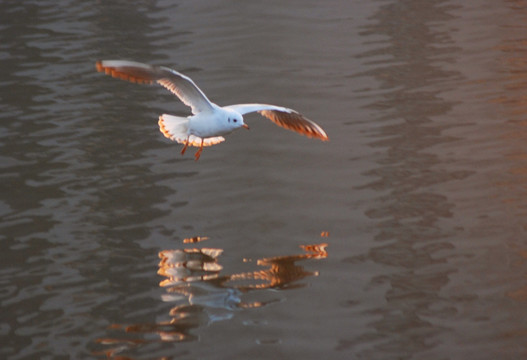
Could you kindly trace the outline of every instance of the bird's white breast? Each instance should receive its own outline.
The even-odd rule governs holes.
[[[189,120],[189,133],[203,138],[219,136],[227,134],[233,131],[233,127],[224,121],[226,115],[224,110],[220,108],[216,108],[214,112],[202,112],[190,117]]]

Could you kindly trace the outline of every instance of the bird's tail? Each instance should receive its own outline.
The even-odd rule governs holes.
[[[170,139],[179,143],[183,143],[187,140],[188,134],[188,126],[189,122],[188,118],[184,117],[179,117],[166,114],[162,114],[159,118],[158,122],[160,129],[164,136]]]
[[[189,119],[185,117],[180,117],[166,114],[162,114],[159,118],[158,124],[163,135],[168,138],[179,143],[188,143],[189,146],[201,147],[203,140],[203,146],[209,146],[217,144],[225,140],[222,136],[215,137],[211,137],[203,139],[197,136],[188,134],[189,123]]]

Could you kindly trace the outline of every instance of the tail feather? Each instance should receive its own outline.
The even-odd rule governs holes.
[[[189,122],[188,118],[174,116],[172,115],[164,114],[159,117],[159,122],[158,122],[160,129],[164,136],[176,142],[184,144],[188,142],[188,146],[200,147],[203,140],[203,146],[211,146],[222,142],[226,139],[220,136],[217,137],[201,138],[197,136],[188,134],[188,126]]]

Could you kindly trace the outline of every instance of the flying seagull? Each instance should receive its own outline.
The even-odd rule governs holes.
[[[199,159],[204,146],[209,146],[217,144],[225,140],[223,136],[241,127],[249,129],[248,125],[244,123],[243,115],[253,112],[258,112],[279,126],[296,132],[311,138],[327,141],[328,137],[322,128],[296,111],[288,108],[266,104],[239,104],[221,107],[211,102],[197,85],[188,77],[170,68],[145,64],[126,60],[104,60],[96,62],[96,69],[114,77],[140,84],[151,84],[155,82],[166,88],[177,96],[183,103],[191,108],[192,115],[187,117],[181,117],[165,114],[161,115],[158,122],[161,132],[168,138],[184,145],[180,154],[184,154],[188,146],[199,147],[195,155],[195,161]]]

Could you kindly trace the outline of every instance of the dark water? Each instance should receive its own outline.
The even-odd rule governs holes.
[[[517,359],[527,356],[527,34],[527,1],[395,0],[371,1],[190,1],[38,1],[0,1],[0,124],[1,154],[0,357],[10,359],[128,358],[137,359],[322,359]],[[159,113],[187,114],[188,109],[163,88],[133,85],[95,73],[96,59],[124,58],[174,67],[192,77],[215,103],[268,102],[295,108],[321,124],[331,137],[327,144],[286,132],[253,114],[246,119],[252,130],[233,133],[224,144],[205,149],[199,163],[163,137],[156,127]]]

